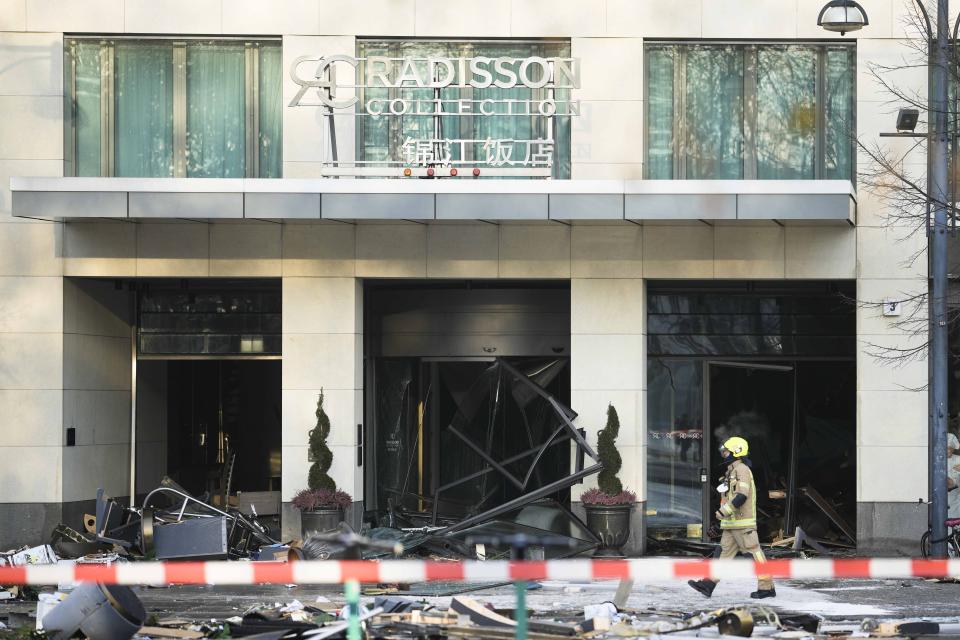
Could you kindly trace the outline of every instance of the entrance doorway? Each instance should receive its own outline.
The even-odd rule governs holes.
[[[174,361],[168,363],[168,475],[197,496],[207,491],[212,495],[219,488],[230,492],[279,491],[280,475],[281,424],[280,361],[256,361],[220,360],[216,361]],[[229,487],[218,487],[225,465],[229,474]]]
[[[523,376],[551,396],[561,398],[569,395],[569,370],[567,358],[508,358],[504,359],[377,358],[374,365],[376,497],[378,511],[401,512],[414,521],[422,519],[432,523],[460,519],[506,503],[534,489],[545,486],[570,475],[570,449],[566,439],[553,434],[558,424],[548,401],[517,383],[517,376]],[[564,504],[569,504],[569,491],[560,491],[551,497]],[[540,454],[536,449],[555,438],[557,446],[547,446]]]
[[[281,362],[276,360],[166,360],[146,359],[138,362],[138,412],[141,416],[138,426],[138,448],[143,454],[137,470],[141,486],[154,488],[165,475],[198,497],[206,493],[211,499],[224,493],[279,491],[281,440]]]
[[[280,510],[281,442],[281,288],[277,280],[136,280],[129,284],[136,293],[136,325],[137,357],[134,370],[136,395],[136,493],[141,497],[155,489],[166,475],[193,495],[221,507],[228,504],[250,514],[252,504],[260,516],[278,516]]]
[[[558,480],[569,479],[580,458],[572,455],[571,433],[562,426],[576,415],[569,408],[570,295],[568,282],[454,281],[406,282],[366,281],[364,302],[365,398],[365,498],[368,521],[405,526],[461,522],[538,490],[564,504],[569,504],[569,489],[554,489]]]
[[[720,495],[714,489],[726,470],[718,450],[729,437],[740,436],[749,442],[749,456],[757,490],[758,532],[762,539],[769,539],[777,532],[769,531],[771,522],[781,523],[784,531],[792,530],[792,504],[788,504],[789,491],[780,490],[796,480],[796,422],[795,415],[796,372],[794,366],[740,362],[709,362],[707,393],[708,421],[710,436],[705,453],[711,470],[703,491],[704,499],[703,522],[710,522],[719,507]]]
[[[748,438],[758,494],[758,527],[762,542],[793,534],[799,525],[808,536],[837,545],[852,545],[856,536],[856,325],[853,282],[718,281],[709,283],[673,282],[648,283],[647,345],[647,526],[653,537],[711,540],[719,498],[715,489],[722,471],[717,456],[719,444],[732,434]]]

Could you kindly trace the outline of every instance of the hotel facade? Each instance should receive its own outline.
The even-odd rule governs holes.
[[[233,462],[233,489],[277,496],[284,539],[299,534],[299,515],[289,500],[308,483],[308,444],[320,392],[330,422],[331,476],[353,498],[353,524],[382,522],[397,510],[466,517],[557,481],[553,499],[576,512],[595,475],[564,483],[581,466],[568,440],[546,450],[536,473],[519,453],[541,441],[550,419],[480,388],[502,362],[571,410],[592,447],[612,405],[619,415],[620,479],[636,495],[630,553],[644,553],[647,538],[702,539],[709,534],[718,442],[735,433],[750,439],[767,537],[799,526],[849,545],[810,495],[831,506],[862,552],[912,552],[926,526],[929,469],[925,354],[890,364],[877,355],[924,342],[902,326],[929,285],[924,232],[891,217],[888,202],[858,185],[857,174],[869,161],[857,146],[882,144],[921,170],[927,160],[913,139],[878,137],[893,128],[898,102],[871,71],[873,65],[896,67],[916,52],[906,6],[895,0],[867,2],[868,26],[842,37],[817,27],[820,0],[485,0],[0,0],[0,417],[0,548],[42,542],[59,521],[78,528],[97,491],[135,502],[167,476],[199,495]],[[436,491],[458,475],[487,468],[475,445],[483,438],[513,475],[489,472],[439,498]],[[903,91],[926,94],[926,73],[915,65],[884,76]]]

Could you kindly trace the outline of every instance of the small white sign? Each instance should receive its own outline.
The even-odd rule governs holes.
[[[883,316],[890,317],[900,317],[902,304],[899,300],[888,299],[884,299],[883,304]]]

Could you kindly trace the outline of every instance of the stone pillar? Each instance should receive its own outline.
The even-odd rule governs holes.
[[[75,528],[82,527],[82,516],[93,508],[97,490],[102,487],[108,496],[128,501],[130,491],[130,423],[132,356],[131,334],[132,294],[124,289],[117,289],[110,280],[64,278],[63,313],[63,429],[74,428],[76,444],[63,447],[63,515],[65,523]]]
[[[24,13],[5,5],[0,11],[0,49],[3,61],[0,65],[0,196],[0,416],[0,455],[4,461],[0,473],[0,550],[44,541],[62,516],[63,300],[62,266],[59,253],[62,236],[60,224],[11,217],[10,176],[62,176],[63,165],[62,33],[25,33]]]
[[[641,271],[640,252],[642,228],[631,226],[610,227],[573,227],[571,298],[571,406],[579,415],[577,424],[586,430],[589,443],[596,447],[598,431],[605,426],[607,406],[612,403],[618,412],[621,424],[617,443],[623,462],[619,475],[625,488],[636,492],[638,503],[633,513],[631,538],[624,550],[629,555],[643,554],[645,535],[643,520],[646,496],[645,378],[646,364],[645,322],[646,308],[645,289]],[[577,502],[582,492],[596,485],[596,476],[573,488],[572,499]]]
[[[320,390],[324,392],[324,408],[331,421],[331,432],[327,442],[334,455],[330,473],[338,488],[351,494],[357,508],[348,517],[352,525],[358,525],[362,510],[363,474],[357,463],[357,425],[362,423],[362,283],[354,277],[283,277],[282,451],[283,538],[299,537],[299,514],[287,504],[297,492],[308,487],[308,433],[316,424],[315,411]]]
[[[858,551],[862,554],[917,553],[920,536],[926,530],[928,509],[917,501],[928,499],[928,366],[924,345],[927,338],[925,297],[928,290],[926,235],[922,230],[923,220],[898,220],[889,202],[862,188],[857,197],[857,471],[857,521]],[[861,134],[893,130],[894,116],[887,106],[891,91],[867,74],[861,75],[857,91],[857,125]],[[905,40],[868,39],[857,43],[858,68],[865,69],[868,63],[901,65],[903,58],[917,55]],[[911,139],[888,139],[881,145],[903,161],[906,171],[922,182],[927,160],[924,147],[916,147]],[[893,83],[898,90],[926,96],[926,73],[899,74]],[[884,299],[907,300],[899,317],[883,316],[881,306]],[[897,358],[898,351],[920,348],[909,358]],[[903,321],[913,317],[912,326],[905,326]],[[859,162],[867,167],[869,159],[861,157]]]

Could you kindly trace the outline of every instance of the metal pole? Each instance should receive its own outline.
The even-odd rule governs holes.
[[[933,289],[930,304],[930,353],[932,360],[932,378],[930,387],[932,396],[930,421],[932,446],[930,470],[931,500],[929,517],[932,534],[931,552],[933,557],[942,558],[946,557],[947,478],[947,456],[946,447],[947,425],[947,357],[948,353],[947,312],[947,236],[948,226],[947,193],[948,189],[947,74],[949,35],[948,0],[938,0],[935,43],[931,36],[932,91],[929,152],[931,156],[930,195],[933,201],[934,217],[930,246]]]
[[[132,509],[136,503],[136,482],[137,466],[136,462],[137,450],[137,377],[138,373],[137,366],[137,325],[138,319],[137,293],[135,289],[131,294],[133,298],[132,309],[130,347],[130,370],[131,376],[130,381],[131,385],[130,396],[130,444],[129,485],[130,501],[129,505]]]

